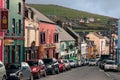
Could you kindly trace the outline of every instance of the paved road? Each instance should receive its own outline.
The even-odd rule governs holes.
[[[94,66],[88,67],[90,66],[83,66],[85,67],[81,67],[74,69],[73,69],[69,71],[64,72],[59,74],[53,75],[49,75],[45,78],[41,78],[40,80],[120,80],[120,77],[117,76],[116,78],[116,74],[118,74],[119,76],[120,73],[115,73],[117,72],[113,73],[115,72],[105,72],[102,70],[101,70],[97,67],[92,67]]]
[[[88,67],[90,66],[83,66],[85,67],[81,67],[74,69],[73,69],[69,71],[64,72],[56,75],[49,75],[45,78],[41,78],[40,80],[114,80],[116,79],[110,77],[112,76],[108,74],[108,71],[107,73],[102,70],[101,70],[97,67],[92,67],[94,66]]]

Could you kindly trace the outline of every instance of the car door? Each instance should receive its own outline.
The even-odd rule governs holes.
[[[0,60],[0,80],[2,80],[3,75],[7,74],[5,72],[5,68],[2,62]]]
[[[23,78],[24,80],[28,80],[30,78],[31,74],[31,70],[28,64],[24,62],[23,64],[22,62],[22,70]]]
[[[2,63],[0,61],[0,80],[2,80],[3,70]]]
[[[41,65],[41,69],[44,74],[45,71],[45,65],[43,61],[41,59],[40,61]]]

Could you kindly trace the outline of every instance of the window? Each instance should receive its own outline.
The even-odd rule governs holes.
[[[15,19],[13,17],[12,22],[12,28],[14,34],[15,32]]]
[[[58,43],[58,33],[55,33],[54,36],[54,42],[57,43]]]
[[[21,33],[21,20],[19,18],[19,33]]]
[[[18,3],[18,12],[20,15],[21,11],[21,3]]]
[[[9,0],[7,0],[7,9],[9,9]]]
[[[25,13],[25,17],[28,18],[28,10],[26,10]]]
[[[40,38],[41,42],[40,40],[41,44],[44,44],[45,42],[45,32],[40,32],[40,36],[41,40]]]
[[[4,64],[0,63],[0,68],[4,66],[2,65]]]
[[[34,19],[34,13],[35,12],[31,11],[31,19]]]

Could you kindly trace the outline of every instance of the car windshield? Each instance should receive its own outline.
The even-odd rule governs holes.
[[[50,64],[54,61],[51,59],[43,59],[43,62],[46,64]]]
[[[11,64],[7,66],[6,69],[9,70],[20,70],[21,69],[21,65],[19,64]]]
[[[115,64],[115,61],[106,61],[106,64]]]
[[[95,62],[95,59],[90,59],[90,62]]]
[[[36,61],[28,61],[27,64],[28,62],[29,66],[38,66],[38,62]]]
[[[74,60],[69,60],[69,62],[74,62]]]

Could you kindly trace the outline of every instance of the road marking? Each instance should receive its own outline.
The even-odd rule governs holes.
[[[104,72],[108,77],[111,77],[108,73]]]

